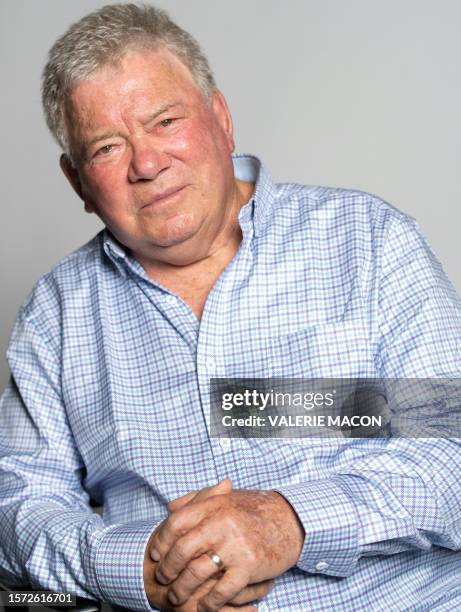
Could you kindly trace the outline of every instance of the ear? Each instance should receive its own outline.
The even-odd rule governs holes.
[[[73,165],[68,155],[63,153],[60,157],[60,165],[61,169],[74,190],[81,199],[83,200],[86,212],[90,213],[94,213],[94,207],[84,197],[81,183],[78,171]]]
[[[212,95],[212,107],[219,124],[224,132],[231,154],[234,151],[235,147],[233,136],[233,124],[231,115],[226,101],[222,93],[218,89],[214,89]]]

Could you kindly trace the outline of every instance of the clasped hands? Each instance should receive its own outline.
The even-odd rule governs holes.
[[[217,485],[188,494],[169,503],[170,516],[160,524],[152,535],[147,546],[144,561],[144,582],[147,595],[153,606],[180,612],[206,612],[238,610],[248,612],[256,610],[253,605],[245,605],[267,594],[273,586],[273,579],[295,565],[300,555],[304,540],[304,530],[291,505],[278,492],[233,489],[231,481],[227,479]],[[224,566],[221,571],[209,556],[210,551],[219,555]]]

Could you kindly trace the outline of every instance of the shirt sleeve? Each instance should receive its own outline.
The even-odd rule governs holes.
[[[340,467],[328,478],[277,488],[293,507],[305,529],[305,542],[297,565],[303,571],[345,577],[353,572],[361,556],[394,554],[409,550],[429,550],[433,545],[455,550],[461,550],[461,488],[459,484],[461,469],[461,441],[459,435],[459,417],[461,408],[461,301],[413,219],[397,214],[392,216],[381,261],[376,303],[378,336],[376,360],[378,370],[384,381],[417,379],[431,390],[425,405],[409,406],[409,398],[395,393],[392,409],[395,413],[395,436],[385,440],[361,440],[362,450],[360,458]],[[406,421],[417,424],[420,411],[425,435],[413,438],[405,433]],[[450,435],[440,436],[439,421],[448,416],[455,425]],[[446,397],[431,393],[440,388]],[[431,417],[432,429],[427,424],[427,414]],[[439,386],[430,383],[436,379],[442,382]],[[453,385],[443,383],[450,380]]]
[[[81,485],[85,469],[67,420],[60,392],[59,359],[52,341],[39,332],[32,317],[26,316],[22,308],[15,325],[7,354],[12,377],[0,401],[0,574],[7,583],[60,592],[69,592],[85,598],[108,601],[133,610],[152,610],[144,590],[143,567],[145,548],[155,525],[148,521],[106,525],[101,516],[91,511],[88,494]]]

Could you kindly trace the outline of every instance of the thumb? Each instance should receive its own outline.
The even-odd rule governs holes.
[[[228,477],[215,485],[204,488],[198,491],[193,491],[187,494],[169,502],[168,505],[168,510],[172,512],[181,508],[191,502],[202,501],[214,495],[231,493],[232,487],[232,482]]]

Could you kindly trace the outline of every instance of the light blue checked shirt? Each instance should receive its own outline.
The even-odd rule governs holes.
[[[382,610],[461,610],[461,464],[460,442],[456,439],[217,439],[208,435],[209,377],[461,377],[461,302],[413,220],[373,195],[349,190],[274,183],[256,157],[235,156],[236,176],[257,183],[254,195],[238,215],[244,237],[239,250],[210,293],[200,323],[180,298],[148,278],[141,266],[104,230],[40,279],[20,310],[7,353],[12,377],[0,403],[0,572],[8,581],[105,600],[136,610],[150,610],[143,585],[143,557],[149,535],[167,515],[167,501],[230,476],[235,488],[276,489],[291,502],[304,526],[307,537],[297,566],[276,579],[274,590],[259,604],[259,611]],[[89,495],[105,506],[103,518],[90,511]]]

